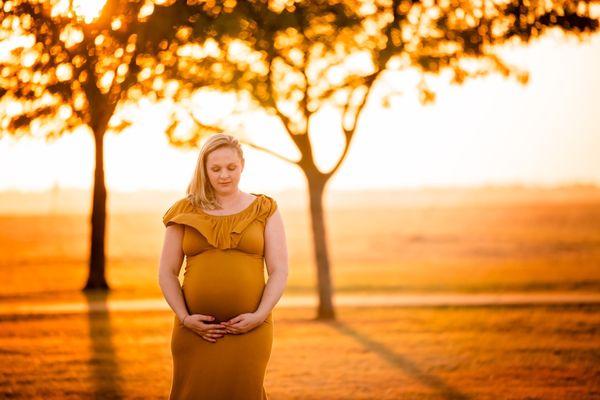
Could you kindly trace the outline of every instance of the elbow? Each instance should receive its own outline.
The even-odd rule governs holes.
[[[164,283],[164,275],[163,273],[159,273],[157,277],[157,281],[158,285],[161,289],[163,289]]]
[[[173,273],[174,272],[168,271],[160,271],[159,270],[157,282],[158,280],[158,284],[162,289],[165,285],[165,283],[173,279],[178,279],[178,276]]]
[[[271,273],[270,275],[282,281],[283,282],[287,282],[288,276],[288,271],[284,269],[279,269],[281,270],[276,270]]]

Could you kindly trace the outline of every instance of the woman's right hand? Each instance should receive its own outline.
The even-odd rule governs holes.
[[[216,342],[216,339],[223,337],[227,332],[224,325],[220,323],[216,324],[212,323],[205,323],[202,321],[210,321],[214,320],[214,317],[200,314],[191,314],[184,318],[183,323],[184,327],[188,328],[199,335],[204,339],[212,343]]]

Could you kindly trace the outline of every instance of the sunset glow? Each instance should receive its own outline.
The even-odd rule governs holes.
[[[55,15],[62,14],[67,14],[69,9],[69,3],[72,2],[73,6],[73,10],[78,16],[83,17],[85,21],[89,23],[95,19],[99,14],[104,6],[106,2],[105,0],[60,0],[55,6],[53,10]]]
[[[429,81],[437,95],[435,104],[424,106],[417,101],[418,76],[412,71],[383,75],[373,92],[346,160],[330,185],[343,189],[524,183],[549,185],[573,182],[600,183],[600,162],[596,154],[600,144],[597,120],[589,105],[600,103],[598,82],[594,72],[600,69],[600,40],[596,37],[582,43],[566,39],[556,32],[526,47],[508,46],[498,52],[509,62],[530,73],[531,81],[524,87],[495,75],[459,86],[450,85],[444,75]],[[197,150],[178,150],[169,146],[164,133],[172,106],[154,104],[143,99],[137,107],[122,111],[134,116],[134,124],[119,135],[109,133],[105,139],[105,163],[108,189],[133,190],[148,188],[178,189],[186,185],[197,158]],[[94,148],[90,130],[84,126],[56,141],[45,143],[42,135],[53,123],[36,121],[31,124],[31,138],[14,139],[10,137],[0,139],[0,189],[42,189],[54,186],[91,188],[94,166]],[[275,189],[304,187],[304,178],[297,168],[246,146],[248,165],[242,182],[248,187],[261,186]],[[257,143],[291,159],[297,159],[299,155],[277,119],[259,111],[239,118],[239,126],[230,132],[246,141]],[[344,142],[339,123],[339,113],[327,106],[311,120],[311,135],[317,135],[313,152],[319,166],[324,171],[332,167],[338,158]],[[211,118],[231,109],[234,99],[229,96],[215,96],[194,105],[194,112],[212,122]],[[105,1],[73,0],[73,11],[90,23],[101,11]],[[230,47],[231,57],[246,61],[253,72],[264,71],[265,65],[241,42]],[[218,44],[209,40],[204,46],[192,45],[179,47],[178,54],[183,60],[218,53]],[[99,76],[98,86],[104,93],[114,80],[128,71],[123,63],[113,70],[109,68]],[[72,27],[60,33],[68,48],[82,41],[82,30]],[[0,59],[6,59],[14,46],[32,47],[26,36],[0,46]],[[62,82],[73,78],[73,66],[67,62],[57,65],[56,76]],[[15,102],[3,102],[0,109],[7,116],[20,114],[23,105]],[[22,59],[23,66],[31,66],[40,55],[31,47]],[[68,13],[69,0],[60,0],[53,13]],[[69,118],[74,110],[65,105],[57,109],[59,118]],[[369,62],[358,57],[348,62],[355,68],[365,69]],[[72,104],[76,109],[83,108],[86,100],[79,93]],[[20,77],[23,81],[38,79],[23,68]],[[145,66],[140,73],[140,79],[150,78],[152,70]],[[300,63],[301,53],[292,51],[288,57]],[[159,77],[153,82],[156,90],[167,83]],[[334,83],[338,77],[333,67],[327,78]],[[141,11],[145,16],[153,12],[152,2]],[[122,21],[114,19],[111,29],[120,30]],[[32,158],[40,167],[32,170],[27,165]],[[176,34],[183,38],[190,33],[183,30]],[[101,35],[96,38],[97,45],[106,39]],[[57,101],[45,95],[40,101]],[[136,154],[136,162],[131,164],[131,154]],[[564,58],[574,61],[565,65]],[[385,101],[391,108],[382,108]]]

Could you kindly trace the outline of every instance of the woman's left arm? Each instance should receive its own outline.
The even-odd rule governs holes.
[[[288,259],[286,239],[283,220],[278,208],[267,220],[265,227],[265,260],[269,276],[262,296],[260,304],[255,313],[264,321],[280,299],[286,286],[288,274]]]
[[[247,332],[260,325],[265,321],[281,297],[287,282],[288,272],[288,260],[286,240],[283,221],[278,209],[267,219],[265,226],[265,260],[269,277],[263,292],[259,306],[254,312],[241,314],[223,323],[226,327],[228,333],[238,334]]]

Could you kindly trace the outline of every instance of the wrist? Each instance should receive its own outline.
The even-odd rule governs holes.
[[[180,318],[180,321],[183,325],[184,323],[186,319],[186,318],[190,316],[191,315],[187,314],[182,317],[184,318]]]
[[[268,315],[263,312],[257,311],[255,311],[254,314],[262,321],[266,320],[266,319]]]

